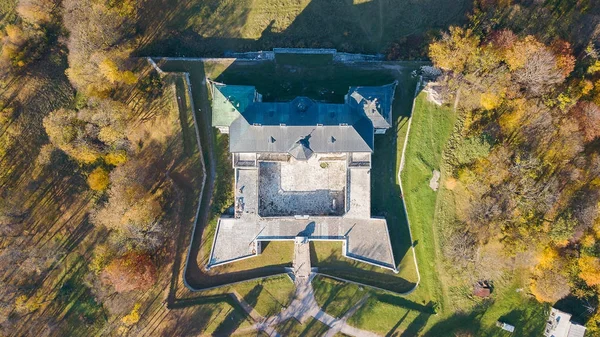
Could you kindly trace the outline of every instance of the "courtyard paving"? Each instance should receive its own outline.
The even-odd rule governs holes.
[[[259,214],[266,217],[271,216],[310,215],[341,215],[345,212],[346,161],[321,162],[314,156],[305,161],[298,161],[292,158],[289,162],[259,162]]]

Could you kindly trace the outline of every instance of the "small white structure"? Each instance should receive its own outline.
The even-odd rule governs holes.
[[[496,326],[500,327],[502,329],[511,333],[513,333],[515,329],[515,327],[514,326],[503,322],[497,321],[496,324]]]
[[[544,332],[544,336],[549,337],[584,337],[586,329],[585,327],[576,323],[571,323],[571,314],[566,313],[556,309],[552,308],[550,312],[550,315]]]

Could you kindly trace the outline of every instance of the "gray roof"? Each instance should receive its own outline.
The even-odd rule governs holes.
[[[584,337],[585,335],[586,330],[585,326],[580,325],[578,324],[574,324],[572,323],[569,330],[568,335],[567,337]]]
[[[397,80],[394,83],[382,86],[366,86],[350,87],[349,93],[346,97],[346,103],[353,108],[364,112],[364,114],[372,121],[374,128],[389,128],[392,124],[392,104],[397,83]]]
[[[301,160],[306,160],[310,158],[314,152],[310,149],[308,141],[305,139],[300,140],[293,145],[292,146],[289,150],[288,152],[296,159]]]
[[[238,109],[234,109],[240,114],[229,124],[230,144],[230,152],[234,153],[251,152],[266,152],[289,153],[298,159],[307,159],[312,153],[361,152],[372,152],[374,147],[374,122],[377,128],[389,128],[391,124],[391,103],[396,82],[392,84],[379,87],[355,87],[351,89],[344,104],[336,104],[316,102],[306,97],[298,97],[289,102],[262,102],[251,99],[252,92],[256,93],[253,87],[240,86],[215,87],[219,93],[241,93],[244,99],[223,95],[227,98],[220,101],[213,99],[213,126],[223,126],[215,124],[214,113],[221,113],[224,107],[228,113],[234,102],[243,102]],[[368,100],[372,111],[368,112],[364,105]],[[295,146],[302,140],[301,147]],[[360,95],[361,99],[356,99]]]
[[[343,104],[336,104],[316,103],[305,97],[299,97],[290,102],[280,103],[265,103],[255,104],[248,108],[241,118],[236,119],[230,126],[230,152],[288,152],[300,139],[305,139],[306,146],[315,153],[348,152],[373,152],[374,138],[373,126],[369,119]]]

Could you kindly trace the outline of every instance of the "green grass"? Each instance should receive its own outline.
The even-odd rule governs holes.
[[[423,312],[405,307],[397,303],[387,303],[383,301],[378,297],[370,297],[359,311],[348,320],[349,324],[360,328],[378,333],[383,335],[400,332],[404,333],[408,336],[416,336],[424,327],[431,313],[427,311]]]
[[[422,36],[430,30],[437,28],[446,28],[451,24],[458,24],[463,21],[465,12],[469,9],[471,3],[465,0],[440,2],[399,0],[395,1],[373,0],[337,1],[321,0],[216,0],[187,2],[185,6],[172,0],[161,6],[170,9],[161,18],[160,25],[152,20],[153,13],[144,16],[141,25],[147,35],[158,34],[151,44],[142,48],[143,55],[182,55],[191,56],[220,55],[225,50],[244,51],[269,50],[275,47],[319,48],[336,48],[341,51],[374,53],[383,52],[391,42],[401,42],[409,36]],[[167,34],[174,31],[180,34]]]
[[[208,312],[198,311],[198,317],[190,317],[190,320],[198,319],[194,324],[199,327],[202,333],[206,335],[231,335],[231,333],[237,329],[244,328],[250,326],[252,323],[250,319],[242,309],[237,306],[232,306],[226,302],[219,302],[215,307],[210,308]]]
[[[329,327],[314,318],[310,318],[303,324],[294,318],[291,318],[275,326],[275,330],[284,336],[295,337],[304,337],[321,336],[330,329]]]
[[[264,241],[263,244],[263,250],[261,254],[257,256],[239,261],[230,263],[224,265],[211,268],[210,273],[220,274],[221,273],[230,273],[259,268],[266,266],[291,266],[293,258],[294,241],[271,241],[265,248]]]
[[[425,94],[421,93],[416,100],[409,138],[405,155],[405,166],[402,176],[403,190],[408,211],[421,277],[420,290],[430,294],[432,301],[436,302],[443,310],[445,301],[441,291],[442,285],[438,277],[437,265],[441,259],[439,255],[438,239],[434,227],[434,219],[436,212],[437,192],[432,190],[429,185],[433,170],[440,170],[443,150],[452,132],[456,117],[456,113],[451,109],[444,106],[440,107],[427,101]]]
[[[456,116],[451,109],[434,105],[426,101],[423,93],[416,100],[410,133],[406,151],[406,162],[402,177],[404,197],[407,204],[421,277],[421,282],[415,292],[404,298],[387,295],[382,295],[372,298],[351,317],[350,322],[360,328],[374,331],[385,334],[404,331],[409,336],[421,334],[440,318],[431,314],[436,307],[443,306],[444,300],[440,290],[442,286],[437,273],[436,263],[438,258],[434,226],[437,194],[429,186],[432,170],[440,168],[444,147],[451,134]],[[387,166],[389,181],[379,178],[373,190],[386,190],[386,185],[395,186],[390,182],[396,182],[395,175],[399,167],[406,125],[397,131],[397,141],[390,145],[396,155],[396,160]],[[379,201],[388,207],[396,206],[403,210],[402,203],[393,197],[390,190],[389,194],[383,194]],[[385,158],[375,158],[384,164]],[[401,221],[396,222],[400,225],[407,225]],[[402,235],[409,237],[406,230]],[[380,177],[386,173],[382,172]]]
[[[265,317],[277,314],[284,308],[290,304],[294,296],[295,287],[292,281],[286,276],[282,276],[263,280],[246,282],[235,286],[235,289],[244,299],[248,303],[260,314]]]
[[[401,273],[397,274],[392,271],[376,266],[354,260],[343,256],[342,251],[341,242],[331,241],[318,241],[316,242],[310,242],[311,258],[311,264],[319,268],[319,272],[324,274],[370,285],[392,291],[401,292],[407,291],[413,287],[414,283],[402,277],[408,274],[414,278],[414,265],[411,260],[402,260],[408,264],[405,268],[401,269]],[[412,254],[409,258],[412,259]]]
[[[313,279],[312,284],[315,294],[315,298],[321,309],[334,317],[340,318],[363,297],[369,294],[369,290],[362,288],[357,285],[340,281],[322,276],[318,276]]]
[[[517,286],[513,285],[493,294],[491,299],[481,302],[470,311],[461,313],[453,313],[446,315],[429,330],[426,335],[431,337],[462,332],[469,332],[476,336],[489,337],[528,336],[534,337],[542,335],[548,315],[548,305],[543,305],[525,295],[521,292],[517,292]],[[504,322],[515,326],[515,332],[511,334],[495,326],[496,321]]]

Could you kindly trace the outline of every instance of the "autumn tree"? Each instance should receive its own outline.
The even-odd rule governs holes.
[[[46,37],[43,31],[30,27],[14,24],[5,26],[0,35],[0,39],[2,42],[2,47],[0,53],[0,74],[6,74],[12,71],[17,71],[23,68],[41,56],[46,46]]]
[[[157,274],[156,268],[149,255],[135,252],[130,252],[120,257],[115,259],[106,267],[102,273],[103,279],[114,287],[115,291],[120,293],[135,290],[145,290],[150,288],[156,282]]]
[[[600,258],[594,257],[595,256],[584,255],[578,259],[578,265],[580,270],[579,275],[589,286],[595,286],[600,284]]]
[[[95,224],[114,230],[125,240],[126,245],[145,250],[155,249],[163,243],[166,235],[163,216],[163,209],[171,186],[167,182],[162,186],[155,185],[159,182],[159,162],[157,158],[150,155],[146,157],[134,158],[113,170],[110,175],[111,185],[108,191],[108,202],[97,210],[93,215],[93,220]]]
[[[90,163],[110,155],[110,164],[120,164],[124,160],[117,160],[114,156],[123,156],[129,147],[129,143],[125,135],[127,126],[127,107],[111,100],[91,101],[91,105],[78,111],[67,109],[58,109],[44,118],[44,127],[51,141],[55,146],[82,163]]]
[[[91,189],[95,191],[105,191],[109,184],[109,172],[105,169],[101,167],[98,167],[92,171],[88,177],[87,181]]]
[[[525,59],[522,67],[519,67],[515,74],[516,81],[528,90],[531,95],[535,96],[539,96],[545,93],[554,86],[563,82],[565,78],[564,72],[558,67],[556,58],[552,53],[552,52],[544,48],[540,48],[540,49],[532,53]]]
[[[465,71],[476,57],[478,53],[479,45],[479,40],[470,29],[464,29],[460,27],[450,27],[449,32],[443,34],[441,39],[434,42],[429,46],[429,56],[433,61],[435,65],[445,70],[461,73]]]
[[[591,102],[583,101],[579,101],[571,110],[571,112],[576,119],[579,124],[580,129],[583,131],[585,141],[589,142],[600,136],[600,108],[595,103]]]
[[[44,24],[49,22],[52,20],[53,12],[57,6],[57,2],[53,0],[19,0],[16,8],[19,16],[28,22],[34,24]]]
[[[67,75],[76,88],[89,96],[107,97],[114,88],[116,83],[131,84],[137,80],[134,74],[129,70],[124,68],[132,48],[132,42],[128,40],[129,36],[133,31],[135,12],[137,6],[126,5],[137,1],[119,1],[101,2],[89,0],[80,1],[70,0],[64,2],[64,22],[70,34],[67,44],[69,49],[69,67]]]
[[[553,303],[567,296],[570,292],[570,288],[567,277],[566,277],[560,273],[550,269],[543,269],[538,272],[531,285],[531,291],[538,301]]]

